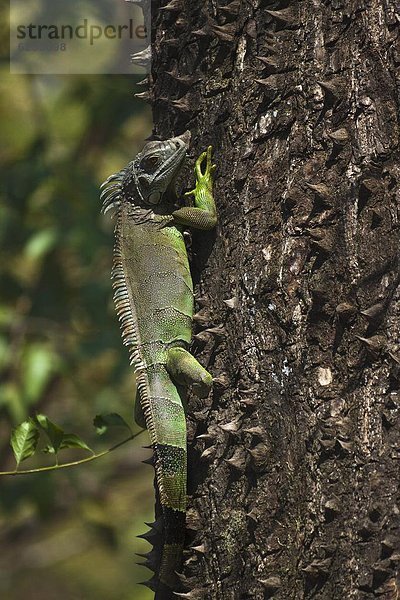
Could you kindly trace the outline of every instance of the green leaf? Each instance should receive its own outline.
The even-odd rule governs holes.
[[[54,246],[57,240],[57,233],[54,227],[49,227],[49,228],[40,230],[32,235],[25,247],[25,254],[30,258],[36,260],[41,258],[51,250]]]
[[[64,434],[60,449],[71,448],[78,448],[86,450],[93,453],[93,451],[80,437],[75,434]]]
[[[94,454],[94,451],[78,436],[74,434],[64,434],[60,445],[58,450],[74,448],[78,448],[86,450]],[[46,445],[42,450],[43,453],[48,454],[55,454],[55,448],[51,445]]]
[[[132,433],[131,427],[128,424],[119,414],[115,413],[104,415],[98,415],[94,418],[93,423],[96,428],[98,434],[102,435],[106,432],[109,427],[123,427],[128,429]]]
[[[13,429],[11,437],[11,445],[17,464],[17,469],[21,462],[34,454],[36,450],[39,438],[39,433],[37,425],[33,419],[30,419],[22,423],[14,429]]]
[[[4,384],[0,385],[0,406],[1,408],[5,407],[9,413],[14,424],[20,424],[26,417],[26,406],[24,405],[23,398],[21,394],[16,381],[9,380],[4,382]]]
[[[36,420],[39,425],[45,432],[50,442],[50,443],[48,448],[52,448],[52,450],[48,450],[49,453],[57,454],[60,448],[65,434],[63,430],[57,425],[48,419],[48,417],[42,414],[36,415]]]
[[[46,346],[41,344],[34,343],[26,346],[22,360],[22,379],[24,394],[27,404],[30,405],[38,401],[56,370],[56,366],[54,356],[54,351]]]

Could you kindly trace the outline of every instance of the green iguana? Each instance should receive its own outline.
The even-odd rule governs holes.
[[[213,228],[217,221],[216,210],[212,192],[212,174],[215,168],[211,163],[211,147],[198,158],[195,168],[196,180],[195,189],[187,193],[194,195],[194,206],[178,208],[172,203],[176,200],[175,181],[185,159],[190,139],[190,131],[165,141],[149,141],[134,160],[119,172],[109,177],[102,186],[102,213],[114,208],[116,212],[114,259],[112,274],[116,309],[121,325],[123,342],[129,349],[131,362],[136,374],[137,395],[135,405],[135,418],[139,425],[147,428],[154,453],[157,488],[162,509],[163,525],[163,544],[160,561],[155,569],[158,574],[148,584],[160,598],[164,597],[162,590],[174,589],[176,582],[176,571],[180,565],[184,538],[185,522],[187,466],[186,429],[184,406],[187,387],[191,385],[198,396],[207,397],[212,383],[212,377],[187,350],[192,336],[191,330],[194,304],[193,287],[182,229],[187,226],[205,230]]]

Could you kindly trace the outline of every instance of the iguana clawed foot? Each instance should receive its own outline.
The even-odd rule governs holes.
[[[196,185],[194,189],[185,193],[186,196],[191,195],[198,193],[200,188],[204,187],[211,190],[213,181],[212,176],[216,168],[216,164],[212,164],[212,146],[208,146],[207,151],[203,152],[196,161],[194,170],[196,177]],[[202,164],[206,159],[206,165],[204,173],[202,171]]]

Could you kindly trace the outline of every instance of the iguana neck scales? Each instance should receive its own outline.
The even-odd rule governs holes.
[[[196,161],[196,187],[191,193],[194,197],[194,206],[178,208],[173,204],[175,198],[175,180],[183,164],[190,140],[190,132],[182,135],[165,141],[149,141],[138,156],[121,171],[109,177],[102,187],[103,213],[112,208],[116,211],[114,262],[112,273],[115,305],[122,331],[123,342],[129,349],[130,361],[136,373],[137,395],[135,405],[135,421],[147,428],[154,452],[157,487],[163,514],[163,546],[160,561],[155,567],[156,575],[149,583],[158,598],[163,598],[163,588],[173,589],[176,583],[175,571],[179,568],[184,539],[187,471],[186,424],[184,406],[187,387],[191,385],[199,397],[206,397],[213,382],[211,376],[187,350],[190,343],[194,301],[192,280],[182,230],[184,226],[206,229],[214,228],[217,220],[212,191],[212,173],[215,167],[211,162],[211,146]],[[205,161],[206,165],[203,173],[202,166]]]

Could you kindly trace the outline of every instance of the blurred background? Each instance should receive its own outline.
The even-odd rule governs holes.
[[[99,186],[107,176],[123,167],[135,154],[151,131],[150,109],[133,97],[135,82],[143,76],[37,76],[9,75],[8,62],[3,62],[0,79],[0,160],[1,164],[0,241],[0,471],[13,470],[15,465],[9,443],[12,428],[37,412],[45,413],[65,430],[79,435],[97,452],[126,437],[126,432],[116,430],[99,437],[92,424],[95,414],[117,412],[132,424],[134,381],[113,308],[110,275],[113,239],[113,221],[100,215]],[[147,529],[143,522],[153,520],[153,470],[140,462],[149,455],[142,447],[149,443],[145,434],[102,459],[73,469],[18,477],[0,477],[0,596],[7,599],[78,600],[149,600],[154,594],[137,583],[149,578],[149,570],[136,565],[135,552],[148,552],[148,543],[135,537]],[[23,469],[52,464],[52,457],[39,454],[20,465]],[[69,450],[60,455],[62,462],[86,457],[83,450]]]

